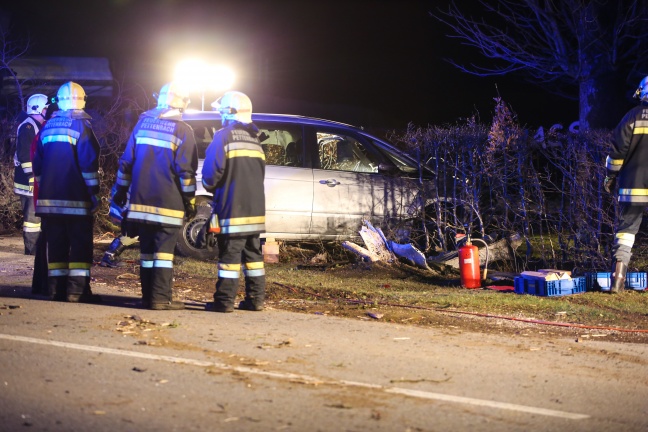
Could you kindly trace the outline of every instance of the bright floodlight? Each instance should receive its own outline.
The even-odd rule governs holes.
[[[201,60],[191,60],[186,60],[178,64],[175,70],[174,80],[183,84],[191,90],[202,92],[207,90],[218,91],[230,89],[234,82],[234,74],[232,70],[226,67],[218,65],[210,65]]]

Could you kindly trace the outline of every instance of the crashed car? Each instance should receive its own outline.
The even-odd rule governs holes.
[[[286,241],[318,240],[323,241],[356,240],[364,219],[378,227],[384,227],[388,223],[408,217],[421,204],[421,185],[427,185],[433,174],[429,169],[422,167],[412,158],[388,143],[356,127],[332,121],[293,115],[259,113],[251,116],[260,131],[260,140],[266,156],[265,186],[266,208],[266,233],[260,237]],[[192,126],[199,151],[196,200],[198,211],[194,219],[185,221],[177,248],[179,255],[203,259],[212,258],[215,252],[196,247],[196,240],[201,229],[210,216],[212,195],[202,188],[202,165],[206,149],[211,142],[216,131],[221,128],[220,114],[215,111],[188,111],[183,114],[183,120]]]

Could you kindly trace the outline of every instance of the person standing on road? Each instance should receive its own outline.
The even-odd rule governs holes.
[[[48,277],[47,242],[46,229],[42,229],[37,241],[34,262],[34,268],[32,280],[32,294],[39,295],[49,295],[47,281]],[[51,103],[44,108],[44,121],[43,125],[49,120],[58,109],[57,103]],[[38,133],[32,142],[30,150],[30,160],[33,161],[36,150],[39,135]],[[35,181],[33,191],[34,209],[36,205],[38,196],[38,182]]]
[[[232,312],[238,288],[241,266],[243,262],[245,279],[245,299],[239,303],[238,308],[244,310],[259,311],[263,309],[265,297],[265,272],[259,234],[265,232],[265,199],[264,190],[265,156],[258,138],[259,129],[252,122],[252,103],[246,94],[235,91],[230,91],[212,105],[220,111],[223,127],[215,135],[207,150],[202,170],[202,182],[205,189],[213,194],[213,213],[217,216],[221,231],[217,237],[219,253],[218,276],[213,306],[208,304],[208,309],[218,312]]]
[[[614,131],[611,153],[607,156],[606,163],[607,175],[604,181],[604,188],[609,193],[617,193],[620,208],[618,225],[615,231],[614,243],[612,249],[612,273],[610,293],[617,293],[624,290],[627,270],[631,257],[631,251],[642,221],[643,210],[648,206],[648,75],[640,83],[634,97],[640,99],[640,105],[630,110],[622,119]]]
[[[27,101],[26,110],[27,116],[17,129],[16,149],[14,157],[14,193],[20,197],[23,219],[23,238],[25,255],[35,255],[37,242],[41,231],[41,221],[35,214],[35,209],[33,197],[34,179],[30,152],[31,146],[44,121],[44,111],[47,107],[48,99],[46,95],[40,94],[33,94]]]
[[[157,107],[142,114],[134,128],[119,162],[116,184],[117,189],[112,201],[119,208],[127,207],[124,234],[131,238],[139,236],[141,257],[140,275],[142,291],[142,306],[154,310],[175,310],[184,309],[184,303],[172,300],[173,263],[175,246],[185,217],[195,218],[196,173],[198,161],[197,149],[192,128],[181,119],[182,112],[189,104],[188,93],[175,83],[168,83],[163,86],[158,97]]]
[[[99,206],[99,144],[90,124],[91,117],[85,112],[86,96],[84,89],[78,83],[68,82],[59,87],[56,98],[59,109],[44,126],[39,136],[33,162],[34,174],[39,185],[36,215],[42,218],[47,237],[48,261],[48,290],[53,299],[71,302],[100,302],[100,297],[92,294],[90,287],[90,271],[93,261],[93,216]]]

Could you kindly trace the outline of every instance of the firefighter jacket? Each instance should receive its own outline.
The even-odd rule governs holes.
[[[217,132],[207,150],[202,170],[202,182],[205,189],[213,194],[213,211],[218,217],[222,233],[235,236],[257,234],[265,232],[265,195],[264,191],[265,155],[258,138],[258,129],[253,123],[247,124],[233,122]]]
[[[100,146],[90,124],[90,116],[82,110],[65,110],[54,113],[53,117],[45,123],[38,137],[33,162],[33,167],[35,178],[39,185],[38,199],[36,205],[36,216],[72,216],[87,217],[92,215],[93,198],[96,202],[99,192],[99,178],[98,174]]]
[[[648,204],[648,105],[642,104],[629,111],[624,117],[614,131],[613,136],[613,148],[606,160],[606,167],[609,175],[617,175],[618,193],[618,201],[645,205]]]
[[[31,158],[30,155],[30,150],[32,142],[38,133],[40,126],[39,122],[29,116],[17,127],[17,132],[16,151],[14,157],[14,164],[15,168],[14,177],[14,193],[25,196],[33,196],[33,188],[34,182]]]
[[[185,204],[194,202],[196,187],[196,173],[198,161],[197,149],[192,128],[181,120],[181,112],[176,109],[152,109],[141,115],[129,139],[124,152],[120,159],[116,182],[119,189],[130,189],[127,220],[131,222],[171,227],[181,227],[184,222]]]

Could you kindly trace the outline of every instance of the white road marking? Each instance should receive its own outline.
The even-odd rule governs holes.
[[[87,351],[125,356],[130,357],[192,365],[202,367],[210,367],[219,369],[263,376],[285,380],[316,384],[340,385],[379,390],[389,393],[402,395],[422,399],[428,399],[515,411],[574,420],[588,419],[589,415],[554,410],[522,405],[465,397],[394,387],[387,387],[380,385],[346,380],[334,381],[324,381],[311,376],[291,373],[266,371],[242,366],[233,366],[222,363],[171,356],[153,354],[88,345],[83,345],[58,341],[11,335],[0,334],[1,339]]]

